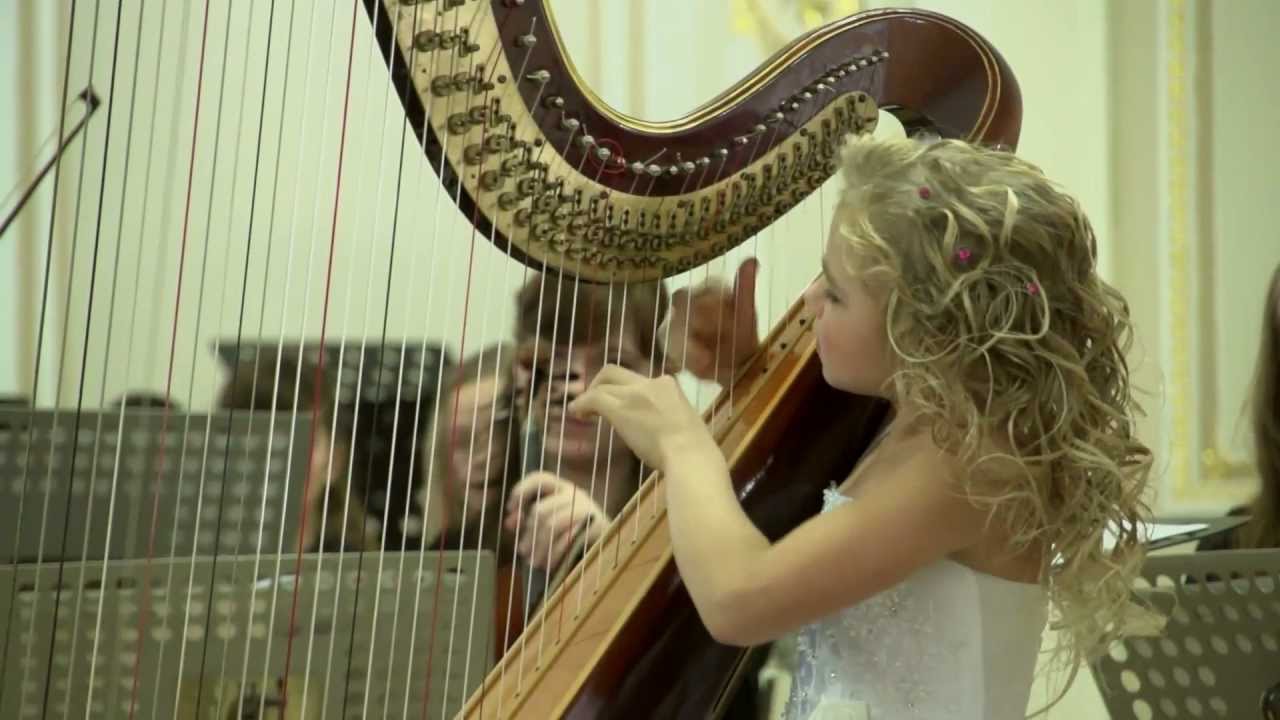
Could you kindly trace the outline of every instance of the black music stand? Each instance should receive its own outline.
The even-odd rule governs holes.
[[[436,404],[436,391],[442,374],[452,369],[454,361],[442,344],[423,340],[392,340],[361,343],[357,340],[316,342],[312,341],[266,339],[240,340],[225,338],[216,345],[216,354],[228,371],[238,362],[256,362],[272,373],[278,356],[291,364],[302,364],[302,373],[313,373],[323,356],[323,384],[336,404],[338,436],[352,439],[352,462],[357,471],[352,478],[351,491],[375,517],[395,518],[387,529],[386,549],[421,547],[422,538],[408,528],[427,526],[426,509],[419,500],[426,454],[413,452],[415,444],[412,434],[430,426]]]
[[[0,663],[0,718],[41,717],[47,685],[48,716],[61,717],[66,706],[72,714],[89,716],[221,720],[229,718],[287,718],[423,717],[452,718],[494,664],[495,561],[491,552],[388,553],[379,558],[308,554],[296,576],[296,555],[183,559],[134,560],[65,564],[60,596],[55,598],[58,564],[0,567],[0,586],[20,588],[15,597],[0,593],[0,618],[13,617],[6,654]],[[290,654],[287,686],[283,683],[286,653]],[[295,617],[290,649],[290,616]]]
[[[0,408],[0,563],[21,563],[179,556],[219,553],[255,554],[276,551],[283,533],[285,549],[294,549],[309,455],[311,415],[240,411],[203,414],[130,407],[94,410]]]
[[[1090,668],[1112,719],[1191,718],[1227,718],[1237,720],[1278,717],[1263,714],[1263,696],[1280,684],[1280,550],[1234,550],[1150,557],[1144,568],[1135,594],[1170,617],[1164,631],[1153,637],[1132,638],[1120,643]]]
[[[453,364],[453,359],[442,346],[434,342],[405,340],[382,343],[368,342],[362,347],[358,340],[316,342],[289,340],[282,344],[275,340],[241,340],[238,345],[234,338],[224,338],[216,344],[217,356],[226,368],[232,368],[238,357],[241,362],[251,362],[258,356],[260,363],[274,363],[278,349],[284,358],[295,362],[302,361],[312,370],[323,353],[327,387],[336,388],[335,399],[339,405],[394,402],[398,396],[401,403],[414,403],[421,393],[421,401],[428,406],[433,405],[438,376],[442,363],[446,372]]]
[[[1157,519],[1155,527],[1156,536],[1146,544],[1148,551],[1153,551],[1192,542],[1197,542],[1229,532],[1250,519],[1247,515],[1218,515],[1210,517],[1180,517],[1176,519]]]

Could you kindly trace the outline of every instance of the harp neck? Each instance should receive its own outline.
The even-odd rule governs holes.
[[[459,2],[401,4],[392,0],[367,0],[398,91],[427,155],[475,225],[508,253],[526,262],[598,282],[643,281],[672,275],[709,262],[770,225],[831,177],[842,137],[874,129],[880,107],[897,113],[909,130],[929,128],[943,136],[1013,145],[1020,125],[1020,96],[1011,72],[997,53],[973,31],[948,17],[917,10],[885,10],[857,14],[800,38],[714,100],[681,119],[662,123],[643,122],[614,112],[582,82],[567,57],[546,3],[496,0],[458,12]]]

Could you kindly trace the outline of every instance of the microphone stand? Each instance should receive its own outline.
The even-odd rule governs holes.
[[[92,115],[100,105],[101,101],[90,85],[76,96],[86,104],[85,114],[61,143],[53,155],[40,170],[33,181],[25,190],[18,200],[16,205],[8,214],[0,225],[0,238],[2,238],[7,230],[30,199],[39,185],[69,145],[84,128]]]

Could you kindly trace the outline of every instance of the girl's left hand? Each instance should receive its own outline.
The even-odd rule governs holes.
[[[702,419],[684,395],[673,376],[667,375],[650,378],[615,365],[607,365],[598,373],[588,390],[568,405],[569,411],[579,418],[603,417],[642,462],[658,471],[666,471],[664,465],[675,447],[694,447],[701,443],[709,443],[714,449],[715,443]]]

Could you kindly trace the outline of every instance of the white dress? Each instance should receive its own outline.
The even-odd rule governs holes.
[[[791,691],[784,718],[788,720],[896,720],[904,719],[1009,720],[1024,718],[1047,612],[1047,596],[1041,587],[984,574],[948,559],[921,569],[895,587],[799,630],[794,638],[795,652]],[[825,492],[823,512],[852,499],[830,488]]]

